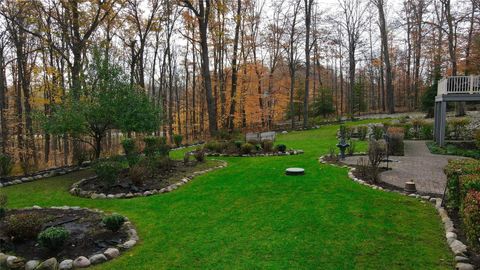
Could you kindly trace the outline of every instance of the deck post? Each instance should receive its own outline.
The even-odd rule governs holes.
[[[434,141],[437,142],[438,142],[439,126],[438,113],[439,115],[438,104],[440,103],[435,101],[434,106]]]
[[[446,115],[446,102],[442,100],[440,103],[439,110],[439,137],[437,143],[440,147],[443,147],[445,143]]]

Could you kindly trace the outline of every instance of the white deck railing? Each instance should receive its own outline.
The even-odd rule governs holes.
[[[438,96],[442,95],[453,94],[480,94],[480,76],[477,75],[473,76],[451,76],[441,79],[438,84],[437,94]]]

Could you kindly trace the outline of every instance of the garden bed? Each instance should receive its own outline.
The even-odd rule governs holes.
[[[444,147],[440,147],[434,142],[427,142],[427,146],[432,154],[451,155],[469,157],[477,159],[480,159],[480,150],[474,141],[447,141]]]
[[[142,185],[135,184],[129,176],[128,170],[122,171],[119,176],[113,184],[106,183],[99,180],[97,176],[84,179],[74,184],[69,193],[82,197],[88,197],[96,199],[111,198],[129,198],[141,196],[147,196],[171,191],[191,180],[194,176],[199,175],[218,168],[224,167],[226,163],[222,161],[210,160],[204,162],[190,161],[186,164],[182,161],[175,160],[171,160],[171,165],[170,167],[155,171],[153,176],[149,177],[142,181]]]
[[[117,257],[122,250],[131,248],[138,241],[138,237],[130,222],[123,217],[118,215],[122,220],[114,230],[104,224],[106,216],[100,211],[94,211],[77,207],[62,207],[42,208],[35,206],[31,208],[7,210],[5,217],[0,220],[0,251],[5,254],[0,254],[0,268],[15,269],[23,269],[23,265],[53,264],[57,266],[44,269],[57,269],[59,264],[74,266],[97,264]],[[54,248],[45,244],[41,240],[42,233],[50,229],[60,229],[67,233],[67,237],[60,244],[55,242]],[[12,233],[12,226],[16,229]],[[31,220],[23,220],[27,217]],[[18,224],[14,223],[16,218]]]

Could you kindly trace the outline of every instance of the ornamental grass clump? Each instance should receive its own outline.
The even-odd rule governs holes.
[[[390,127],[387,131],[388,137],[389,135],[388,149],[389,155],[402,156],[404,155],[404,132],[403,128],[399,127]]]
[[[104,217],[102,220],[102,222],[106,228],[113,232],[118,232],[124,223],[126,221],[124,216],[117,214],[112,214],[112,215]]]
[[[470,120],[467,118],[455,118],[450,120],[449,119],[448,124],[449,130],[451,130],[453,134],[455,139],[466,139],[467,131],[467,127],[470,123]]]
[[[11,172],[13,168],[14,162],[13,164],[13,160],[9,155],[1,154],[0,155],[0,177],[4,177],[9,175]]]
[[[35,239],[42,228],[42,225],[45,219],[41,214],[37,213],[18,213],[10,215],[5,218],[4,223],[5,234],[11,238],[15,242],[20,242]]]
[[[358,134],[359,138],[359,140],[363,141],[367,139],[366,138],[368,133],[368,127],[366,126],[358,126],[357,129]]]
[[[139,160],[140,159],[139,156],[138,150],[134,139],[128,138],[127,138],[122,141],[122,146],[124,150],[124,152],[130,167],[131,167],[136,164]]]
[[[287,149],[286,145],[284,144],[278,144],[278,146],[277,144],[275,148],[276,150],[277,151],[283,153],[285,153]]]
[[[240,150],[242,154],[248,154],[252,153],[255,148],[256,148],[255,145],[252,144],[247,142],[248,143],[246,143],[242,145]]]
[[[69,237],[70,235],[69,231],[62,227],[50,227],[41,232],[38,236],[38,241],[40,245],[47,248],[52,251],[58,250],[62,247]]]
[[[6,194],[0,193],[0,219],[1,219],[5,216],[7,208],[8,198]]]
[[[470,190],[466,195],[463,206],[462,211],[462,215],[465,232],[468,241],[470,246],[476,251],[480,251],[480,244],[479,240],[480,236],[480,192],[475,190]]]
[[[94,166],[94,170],[99,180],[109,184],[113,184],[116,180],[123,168],[123,164],[121,162],[115,161],[110,161],[106,160],[108,161],[101,161],[95,164]]]
[[[369,169],[369,173],[370,179],[373,183],[377,183],[378,181],[378,177],[380,170],[380,165],[384,158],[386,154],[386,145],[380,141],[376,140],[370,140],[369,144],[368,149]]]

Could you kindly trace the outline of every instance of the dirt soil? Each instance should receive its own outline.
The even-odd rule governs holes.
[[[70,259],[74,259],[80,256],[88,256],[102,252],[108,248],[122,243],[128,239],[128,235],[125,227],[114,233],[102,226],[101,221],[103,217],[102,214],[84,210],[41,209],[32,209],[30,210],[22,209],[20,210],[11,210],[7,211],[6,217],[22,213],[34,213],[39,215],[43,220],[42,230],[51,227],[62,227],[69,231],[70,235],[64,246],[53,252],[39,245],[35,239],[25,240],[21,242],[12,241],[5,233],[5,217],[0,222],[0,251],[7,254],[12,254],[28,259],[44,260],[55,256],[57,260]]]

